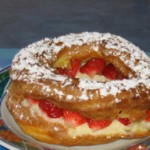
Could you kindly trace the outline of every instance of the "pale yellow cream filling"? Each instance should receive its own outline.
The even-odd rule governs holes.
[[[68,130],[69,135],[75,138],[75,137],[85,135],[106,135],[108,137],[115,134],[125,134],[123,135],[129,134],[133,135],[132,134],[141,132],[145,132],[149,130],[150,130],[150,122],[147,122],[143,120],[138,122],[131,123],[130,125],[126,126],[121,123],[117,120],[113,120],[111,124],[107,127],[99,130],[94,131],[90,128],[89,127],[87,123],[85,123],[76,127],[69,127]],[[23,106],[26,107],[30,107],[30,112],[33,117],[40,116],[47,121],[52,122],[56,122],[65,125],[65,121],[64,121],[63,117],[54,119],[53,118],[49,118],[46,114],[42,112],[38,105],[39,104],[30,105],[30,104],[27,99],[24,99],[22,103]]]
[[[86,74],[82,73],[78,71],[76,75],[76,78],[85,79],[92,80],[99,81],[103,82],[110,81],[109,79],[102,75],[97,75],[97,74],[92,77],[91,77]]]

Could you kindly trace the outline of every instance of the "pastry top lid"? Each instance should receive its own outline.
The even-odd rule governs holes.
[[[141,50],[136,46],[130,42],[119,36],[114,35],[109,33],[87,32],[78,33],[77,34],[73,33],[56,38],[52,39],[46,38],[30,45],[22,49],[18,52],[14,58],[11,66],[11,70],[12,70],[10,75],[12,80],[22,80],[27,82],[31,82],[35,83],[39,81],[39,79],[46,80],[51,80],[61,82],[62,87],[73,84],[73,79],[62,75],[54,74],[54,68],[48,64],[48,60],[53,59],[62,49],[66,47],[77,46],[81,46],[84,44],[91,44],[92,42],[97,43],[93,47],[93,51],[99,51],[99,45],[105,41],[105,48],[110,49],[116,49],[115,53],[111,50],[108,55],[118,56],[122,62],[123,61],[129,68],[135,72],[137,78],[132,78],[126,79],[119,81],[119,80],[107,82],[104,83],[96,81],[84,79],[79,79],[78,87],[83,91],[79,98],[79,99],[84,100],[88,100],[89,95],[87,95],[87,90],[99,90],[101,95],[105,96],[109,94],[114,95],[118,93],[122,90],[128,90],[137,86],[141,83],[149,89],[150,89],[150,58]],[[39,59],[37,59],[36,55],[40,56],[44,56],[43,58],[44,65],[39,63]],[[47,90],[50,91],[49,87],[43,84],[43,90]],[[58,94],[62,95],[63,92],[55,90]],[[69,100],[75,97],[67,95]],[[128,55],[130,59],[126,59],[126,55]],[[138,64],[134,62],[138,60]],[[126,52],[123,54],[122,52]]]

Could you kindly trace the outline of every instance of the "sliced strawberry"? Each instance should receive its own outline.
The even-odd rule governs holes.
[[[145,121],[150,122],[150,116],[147,116],[145,119]]]
[[[150,109],[148,110],[147,110],[146,114],[147,112],[147,117],[145,118],[145,122],[146,121],[150,122]]]
[[[58,73],[62,75],[65,75],[66,73],[66,69],[65,69],[58,67],[57,70]]]
[[[62,75],[66,75],[72,77],[72,70],[70,69],[58,68],[57,67],[57,72]]]
[[[73,59],[71,62],[72,74],[73,77],[75,77],[79,69],[81,64],[81,60],[77,59]]]
[[[72,70],[70,69],[65,69],[65,75],[69,76],[70,77],[74,77],[72,73]]]
[[[69,126],[73,127],[78,126],[85,123],[86,122],[86,118],[83,117],[79,114],[78,113],[66,110],[64,110],[63,113],[64,119],[66,124]]]
[[[4,121],[3,123],[2,119],[0,119],[0,126],[4,126]]]
[[[70,77],[75,77],[80,67],[81,61],[78,59],[74,59],[72,60],[71,61],[71,69],[59,68],[57,68],[58,73],[62,75],[66,75]]]
[[[103,70],[106,64],[105,65],[105,61],[99,58],[93,58],[88,61],[87,62],[87,63],[80,68],[80,72],[83,73],[85,73],[92,77],[93,76],[96,74],[100,74]]]
[[[59,108],[55,106],[53,106],[55,105],[50,102],[46,100],[42,100],[40,101],[39,102],[39,106],[42,111],[46,113],[48,117],[53,118],[59,118],[63,116],[63,109]]]
[[[108,64],[104,69],[102,73],[104,76],[112,80],[117,78],[117,70],[112,64]]]
[[[117,79],[122,80],[126,78],[121,74],[123,73],[117,72]]]
[[[146,113],[147,113],[148,116],[150,116],[150,109],[148,109]]]
[[[110,125],[112,121],[110,120],[96,120],[88,119],[87,123],[88,121],[88,126],[93,130],[95,131],[98,130],[105,128]]]
[[[35,105],[39,103],[39,100],[31,99],[33,98],[28,98],[28,100],[31,105]]]
[[[132,123],[131,122],[128,118],[127,118],[118,118],[117,120],[123,124],[123,125],[127,126]]]

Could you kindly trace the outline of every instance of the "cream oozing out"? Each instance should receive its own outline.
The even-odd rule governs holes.
[[[121,90],[129,90],[137,86],[142,84],[150,90],[150,58],[146,54],[133,44],[119,36],[113,35],[109,33],[86,32],[75,34],[70,34],[56,38],[52,39],[47,38],[32,44],[27,47],[23,49],[14,57],[13,62],[11,67],[13,72],[11,75],[12,80],[21,80],[34,83],[37,83],[39,79],[45,80],[47,79],[49,80],[60,81],[63,88],[68,85],[71,85],[73,81],[71,78],[61,75],[55,74],[54,69],[50,67],[46,60],[50,60],[58,54],[62,49],[66,47],[70,47],[74,45],[81,46],[84,44],[89,44],[93,42],[97,43],[93,47],[94,52],[99,50],[99,44],[103,44],[104,40],[106,44],[105,47],[108,49],[113,49],[118,50],[113,53],[110,51],[109,55],[117,56],[122,61],[130,68],[136,73],[137,78],[128,79],[105,82],[106,83],[92,80],[84,79],[79,79],[78,87],[84,92],[76,99],[83,100],[88,100],[87,96],[89,97],[93,95],[87,95],[86,90],[97,90],[99,94],[105,97],[109,94],[114,95],[121,92]],[[36,54],[44,56],[44,65],[39,63],[39,61],[36,56]],[[43,93],[48,94],[49,91],[51,91],[50,87],[43,84]],[[126,54],[120,56],[121,52],[126,52],[130,55],[130,59],[126,59]],[[63,95],[62,91],[54,90],[54,92],[60,96]],[[71,100],[75,98],[70,94],[65,97]],[[138,64],[135,65],[135,60],[138,60]],[[25,69],[28,72],[24,72]],[[57,82],[54,83],[57,84]]]
[[[51,118],[46,115],[39,107],[38,104],[33,104],[31,105],[27,99],[24,99],[21,104],[24,107],[29,107],[29,112],[30,110],[31,117],[35,117],[35,119],[38,115],[48,122],[52,123],[56,123],[61,124],[68,129],[68,134],[71,136],[75,138],[79,136],[88,135],[105,135],[109,136],[110,135],[112,136],[118,134],[128,135],[129,133],[131,134],[135,134],[141,132],[147,132],[149,129],[150,131],[150,122],[148,122],[144,120],[139,121],[135,122],[132,122],[132,123],[128,125],[124,125],[116,119],[114,119],[110,125],[102,129],[93,131],[88,125],[87,122],[78,126],[74,127],[68,127],[66,123],[65,125],[65,121],[63,117],[57,118]],[[57,129],[58,129],[59,132],[59,128],[55,127],[54,130]],[[23,119],[25,118],[21,118],[19,119]]]

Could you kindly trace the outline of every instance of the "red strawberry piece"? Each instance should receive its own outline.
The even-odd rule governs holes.
[[[150,109],[145,113],[147,113],[147,117],[145,118],[145,122],[146,121],[150,122]]]
[[[117,75],[117,79],[122,80],[126,78],[122,73],[118,72]]]
[[[108,64],[104,69],[102,73],[104,76],[112,80],[117,78],[117,70],[112,64]]]
[[[148,109],[146,113],[147,113],[148,116],[150,116],[150,109]]]
[[[57,68],[58,73],[62,75],[66,75],[70,77],[75,77],[77,72],[78,72],[78,71],[80,67],[81,61],[78,59],[73,59],[75,60],[71,60],[71,69],[59,68]]]
[[[83,73],[85,73],[92,77],[93,76],[96,74],[100,74],[103,70],[106,64],[105,65],[105,61],[99,58],[93,58],[88,61],[87,62],[87,63],[80,68],[80,72]]]
[[[72,73],[72,70],[70,69],[65,69],[65,75],[69,76],[70,77],[74,77]]]
[[[123,124],[123,125],[127,126],[132,123],[131,122],[128,118],[127,118],[118,118],[117,120]]]
[[[63,109],[59,108],[56,106],[54,106],[54,104],[46,100],[42,100],[40,101],[39,102],[39,106],[42,111],[46,113],[48,117],[53,118],[59,118],[63,116]]]
[[[79,114],[78,113],[66,110],[64,110],[63,113],[64,118],[65,122],[68,126],[74,127],[84,124],[86,122],[86,118],[83,117]]]
[[[35,105],[39,103],[39,100],[31,99],[33,98],[28,98],[28,100],[31,105]]]
[[[65,75],[66,71],[66,69],[60,68],[61,67],[57,68],[57,72],[62,75]]]
[[[93,130],[95,131],[98,130],[105,128],[110,125],[112,121],[110,120],[96,120],[88,119],[87,123],[88,121],[88,126]]]
[[[147,116],[145,119],[145,121],[150,122],[150,116]]]
[[[132,146],[126,149],[129,150],[148,150],[146,146],[141,144],[137,144],[137,145]]]
[[[77,59],[73,59],[71,62],[72,74],[73,77],[75,77],[79,69],[81,64],[81,60]]]
[[[66,75],[72,77],[72,70],[70,69],[61,68],[57,68],[58,73],[62,75]]]
[[[4,126],[4,123],[2,119],[0,119],[0,126]]]

